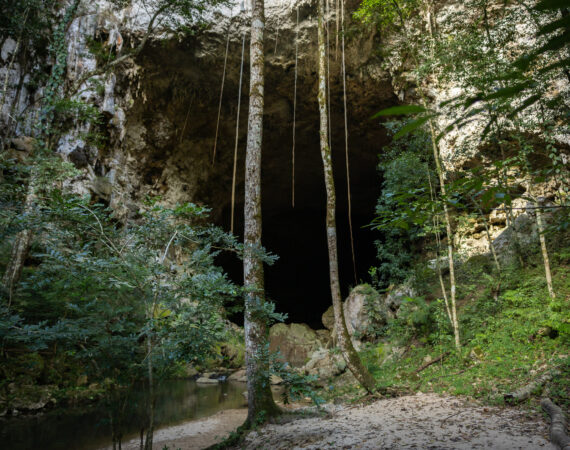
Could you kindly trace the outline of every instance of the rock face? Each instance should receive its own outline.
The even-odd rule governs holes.
[[[414,297],[416,293],[410,284],[404,284],[396,286],[389,290],[385,297],[384,303],[386,307],[386,310],[389,315],[394,316],[397,312],[401,305],[404,299],[408,297]]]
[[[369,334],[372,327],[379,327],[385,324],[390,315],[387,306],[388,297],[384,300],[380,294],[373,288],[369,285],[365,284],[357,286],[353,289],[343,304],[343,308],[348,331],[351,336],[357,340],[365,339]],[[332,305],[325,312],[322,316],[323,325],[334,335],[334,313]]]
[[[303,366],[308,360],[311,354],[322,347],[322,345],[315,331],[305,324],[299,324],[293,323],[288,325],[281,323],[271,326],[270,333],[270,351],[280,351],[283,361],[289,362],[292,366],[297,367]]]
[[[325,381],[344,372],[346,369],[346,363],[340,354],[334,353],[326,349],[321,349],[314,352],[304,367],[305,372],[310,375],[315,375],[321,381]]]

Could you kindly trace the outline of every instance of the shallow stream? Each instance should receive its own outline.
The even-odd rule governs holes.
[[[112,444],[108,414],[103,407],[92,407],[58,409],[35,415],[7,418],[0,421],[0,447],[12,450],[28,450],[32,449],[53,450],[67,449],[80,450],[92,450],[106,447]],[[245,383],[223,382],[211,385],[199,385],[193,380],[171,380],[162,382],[157,388],[157,395],[155,409],[155,418],[156,428],[172,425],[209,416],[221,410],[247,407],[243,394],[246,389]],[[144,404],[144,388],[133,391],[129,403],[135,405],[134,412],[125,415],[123,443],[139,436],[144,415],[136,406]]]

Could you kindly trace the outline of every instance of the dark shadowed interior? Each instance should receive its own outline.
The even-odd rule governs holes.
[[[317,73],[311,70],[313,62],[300,60],[297,93],[295,165],[295,208],[292,204],[292,147],[294,68],[290,63],[294,58],[289,49],[283,49],[284,55],[268,56],[266,74],[262,174],[263,226],[263,245],[280,259],[265,271],[267,295],[277,304],[277,310],[288,314],[288,322],[305,322],[315,328],[322,328],[321,315],[331,304],[325,221],[326,198],[319,144],[319,121],[317,101]],[[157,191],[166,193],[178,184],[177,200],[184,198],[185,183],[193,179],[194,187],[188,187],[189,198],[212,207],[212,220],[226,230],[230,229],[231,191],[241,47],[239,42],[231,42],[223,97],[215,164],[210,163],[214,140],[224,53],[198,58],[200,42],[190,40],[151,47],[142,55],[141,63],[146,69],[145,85],[146,103],[140,102],[131,114],[139,114],[151,130],[158,114],[171,124],[172,134],[167,143],[150,151],[147,178]],[[348,124],[353,227],[357,265],[355,279],[352,263],[347,213],[346,165],[344,143],[343,92],[338,63],[331,63],[331,119],[333,162],[336,187],[340,277],[343,297],[347,295],[350,286],[368,278],[367,273],[375,258],[374,240],[377,234],[364,227],[370,223],[380,186],[380,178],[376,168],[379,151],[388,140],[384,129],[369,117],[379,109],[396,103],[390,87],[361,76],[347,73]],[[235,231],[242,237],[243,225],[244,175],[248,101],[248,62],[246,58],[240,112],[237,176]],[[242,283],[242,265],[233,255],[221,255],[218,261],[236,282]],[[171,168],[165,177],[167,165]]]

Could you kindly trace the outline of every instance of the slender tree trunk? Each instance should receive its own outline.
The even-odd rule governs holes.
[[[428,122],[430,130],[432,146],[436,170],[440,184],[440,189],[443,205],[447,239],[448,257],[450,277],[450,296],[452,323],[454,333],[455,345],[458,350],[461,346],[456,306],[456,283],[453,256],[453,236],[451,226],[451,220],[447,204],[445,200],[446,193],[444,175],[439,150],[437,143],[437,136],[434,123],[431,118]],[[392,0],[400,19],[405,38],[407,42],[412,42],[408,36],[405,20],[397,0]],[[417,81],[418,91],[421,98],[423,107],[428,110],[428,102],[422,86],[422,81],[418,76]],[[409,49],[416,66],[420,67],[417,54],[417,48],[410,43]]]
[[[556,296],[553,287],[550,265],[549,257],[547,248],[546,244],[545,231],[540,202],[535,200],[534,204],[536,213],[537,229],[539,236],[545,271],[545,276],[547,284],[549,295],[553,300]]]
[[[148,377],[149,389],[148,387],[149,395],[149,406],[148,410],[149,418],[149,427],[146,434],[145,445],[145,450],[152,450],[153,443],[154,423],[154,383],[153,374],[152,353],[153,349],[151,332],[149,331],[146,336],[147,346],[147,363]],[[153,312],[154,314],[154,307]]]
[[[253,0],[250,48],[250,90],[245,181],[244,232],[244,284],[247,290],[245,301],[245,315],[244,326],[245,330],[248,407],[247,424],[252,425],[259,419],[263,410],[266,416],[276,415],[279,411],[273,399],[268,378],[268,361],[263,357],[268,343],[268,329],[265,319],[258,313],[264,302],[264,282],[263,263],[255,253],[255,248],[261,247],[262,227],[261,204],[261,164],[264,97],[264,0]]]
[[[439,229],[439,222],[438,217],[435,211],[435,206],[432,207],[432,221],[434,228],[436,240],[436,268],[446,311],[448,317],[452,326],[453,326],[453,319],[449,304],[446,288],[444,282],[440,263],[441,241]],[[426,169],[428,177],[428,181],[430,190],[430,197],[433,206],[435,204],[435,198],[436,194],[431,179],[431,175],[429,170],[429,166],[426,165]]]
[[[318,87],[318,99],[320,115],[320,146],[323,163],[327,200],[326,226],[329,260],[330,282],[338,344],[349,369],[364,388],[369,392],[375,392],[375,383],[373,378],[364,366],[352,344],[345,322],[340,290],[338,267],[337,234],[336,229],[336,201],[331,154],[328,136],[327,88],[326,81],[326,55],[324,22],[323,18],[324,10],[324,0],[319,0],[318,23],[319,78]]]
[[[458,350],[461,347],[456,305],[456,282],[454,269],[453,250],[453,236],[451,226],[451,219],[445,197],[446,193],[445,182],[438,147],[436,141],[436,135],[433,123],[430,119],[429,124],[430,128],[432,145],[436,169],[440,184],[440,189],[443,202],[444,214],[446,229],[450,283],[450,301],[452,324],[454,335],[455,345]],[[427,105],[424,97],[424,107],[427,107]]]
[[[26,259],[29,253],[33,234],[31,229],[27,228],[16,234],[12,248],[10,257],[2,279],[3,285],[8,294],[8,308],[11,307],[13,292],[20,278],[24,265]],[[24,214],[28,215],[33,213],[36,197],[36,181],[37,175],[35,170],[31,170],[30,179],[24,207]]]
[[[32,233],[30,228],[17,233],[12,249],[10,259],[3,277],[2,282],[9,295],[9,302],[11,303],[12,294],[15,286],[18,282],[23,269],[24,263],[29,251],[32,238]],[[67,55],[67,48],[64,42],[60,42],[55,52],[55,61],[50,78],[47,83],[46,94],[48,98],[56,95],[63,82],[63,76]],[[53,118],[54,104],[53,98],[41,107],[40,118],[36,126],[38,141],[43,141],[48,134],[48,129]],[[37,197],[38,181],[39,175],[37,165],[31,169],[24,209],[25,214],[32,214]],[[58,26],[55,37],[59,36],[64,40],[65,32],[75,16],[81,0],[74,0],[72,4],[67,8],[63,20]],[[42,151],[47,150],[42,147]]]

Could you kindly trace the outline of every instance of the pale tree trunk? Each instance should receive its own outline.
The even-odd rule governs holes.
[[[451,226],[451,219],[446,200],[446,192],[444,176],[438,147],[436,141],[436,135],[434,126],[431,120],[429,121],[431,136],[432,146],[437,173],[440,184],[440,190],[442,198],[446,231],[448,255],[450,286],[450,302],[452,325],[454,335],[455,345],[458,350],[461,347],[456,304],[456,282],[454,269],[453,250],[453,236]],[[427,106],[424,97],[424,107],[428,107]]]
[[[262,412],[267,416],[275,415],[279,412],[271,393],[268,375],[268,362],[264,357],[264,351],[268,341],[268,328],[265,320],[259,312],[264,302],[264,282],[263,263],[255,253],[255,249],[261,246],[262,227],[261,212],[261,164],[264,97],[264,0],[253,0],[250,48],[250,90],[245,181],[244,232],[244,285],[246,289],[244,326],[245,330],[247,383],[248,399],[248,413],[247,424],[252,425],[259,419]]]
[[[539,201],[535,201],[534,204],[536,213],[537,229],[539,236],[545,271],[545,276],[548,290],[550,298],[553,299],[556,297],[555,292],[553,287],[550,264],[548,252],[546,244],[545,229],[541,208]]]
[[[455,345],[458,350],[461,347],[460,340],[459,326],[457,314],[456,301],[456,284],[453,255],[453,236],[451,226],[451,219],[445,198],[446,196],[445,180],[439,150],[437,143],[437,136],[435,126],[433,120],[429,119],[428,121],[436,170],[440,184],[440,190],[442,199],[446,229],[450,283],[450,298],[451,318],[454,335]],[[405,20],[397,0],[392,0],[400,19],[404,35],[406,40],[409,44],[409,49],[416,66],[420,67],[417,54],[417,47],[412,46],[410,39],[408,36]],[[421,98],[423,107],[428,110],[428,102],[422,86],[422,81],[418,75],[417,80],[418,91]]]
[[[327,200],[326,226],[329,260],[330,280],[331,292],[335,321],[335,328],[337,332],[337,340],[347,366],[362,386],[369,392],[375,392],[375,382],[369,371],[365,368],[352,344],[345,322],[340,290],[338,267],[337,234],[336,229],[336,201],[331,154],[328,136],[327,88],[326,81],[326,64],[325,33],[323,16],[324,12],[324,0],[319,0],[318,23],[319,80],[318,85],[318,99],[320,115],[320,146],[323,163]]]
[[[453,317],[450,309],[449,302],[440,264],[441,242],[438,217],[435,210],[435,198],[436,194],[432,183],[429,168],[427,165],[426,169],[428,177],[428,181],[430,190],[430,199],[432,203],[432,222],[434,227],[436,240],[436,268],[446,311],[448,317],[451,325],[453,326]]]
[[[545,232],[545,228],[541,208],[540,199],[533,196],[533,183],[531,171],[531,165],[526,154],[525,155],[525,163],[528,174],[527,177],[527,193],[531,200],[536,212],[537,231],[538,231],[545,272],[545,277],[550,298],[554,300],[556,296],[553,287],[550,264],[546,243]]]
[[[12,302],[13,292],[20,278],[24,265],[26,259],[29,253],[33,234],[31,229],[27,228],[16,234],[12,247],[10,258],[6,267],[2,280],[3,285],[8,294],[8,308],[10,308]],[[30,176],[31,178],[29,184],[24,207],[24,214],[28,215],[33,213],[36,197],[36,181],[37,175],[33,169]]]
[[[145,445],[145,450],[152,450],[153,445],[154,425],[154,385],[153,372],[152,355],[153,349],[151,332],[149,331],[146,336],[147,348],[147,361],[148,381],[149,385],[148,389],[149,399],[148,409],[149,421],[149,427],[146,434]]]

